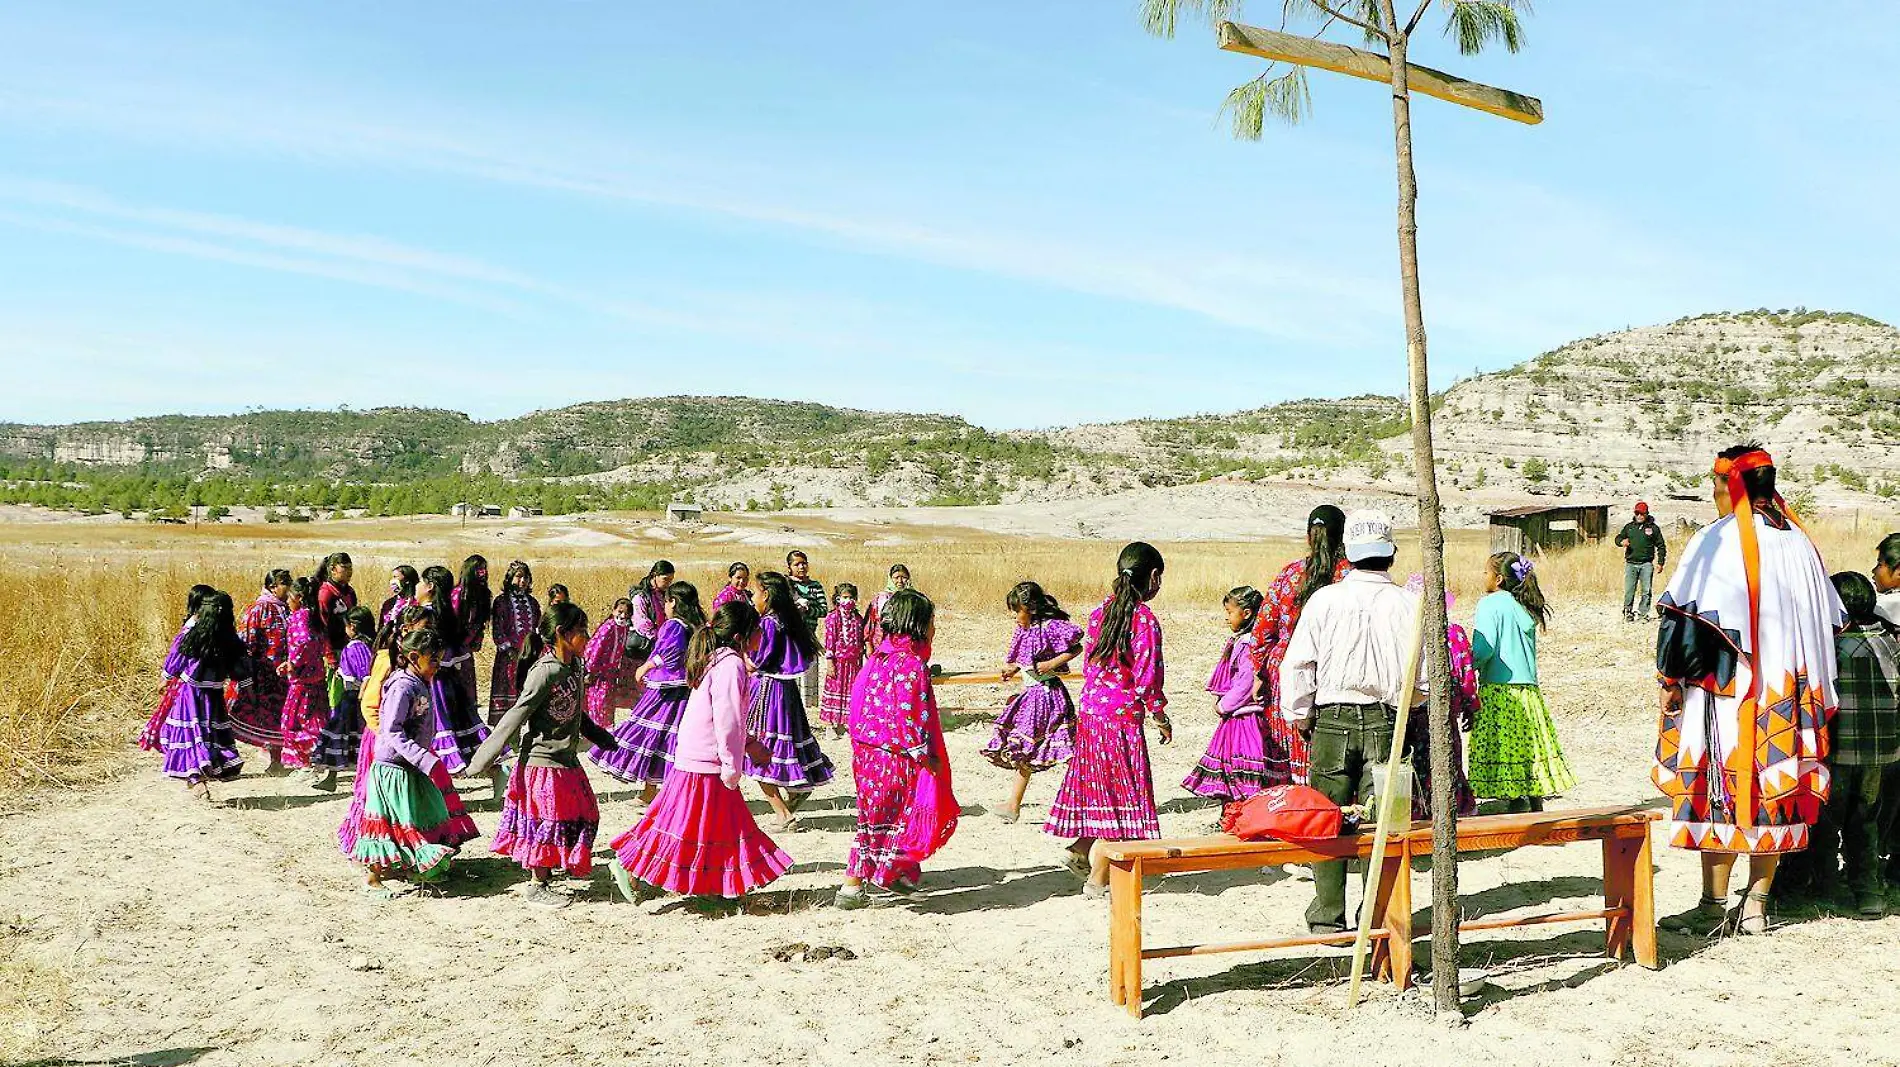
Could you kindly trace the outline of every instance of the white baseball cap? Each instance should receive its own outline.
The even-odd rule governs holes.
[[[1396,546],[1392,539],[1392,521],[1386,513],[1376,510],[1358,510],[1347,515],[1344,533],[1344,547],[1348,561],[1357,563],[1370,559],[1396,556]]]

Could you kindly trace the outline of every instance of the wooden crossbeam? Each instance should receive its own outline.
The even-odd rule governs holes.
[[[1222,22],[1218,28],[1220,49],[1266,59],[1307,66],[1387,84],[1391,81],[1391,66],[1388,57],[1338,44],[1231,22]],[[1407,63],[1410,91],[1532,125],[1543,122],[1543,109],[1539,99],[1500,88],[1473,82],[1427,67]]]

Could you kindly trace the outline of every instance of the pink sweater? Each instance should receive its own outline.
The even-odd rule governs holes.
[[[680,772],[717,774],[728,788],[739,787],[746,743],[746,720],[751,694],[751,680],[742,656],[730,649],[719,649],[698,686],[693,689],[679,725],[673,764]]]

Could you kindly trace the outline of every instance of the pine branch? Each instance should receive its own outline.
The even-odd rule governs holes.
[[[1202,15],[1211,26],[1239,15],[1243,0],[1140,0],[1139,13],[1144,30],[1151,35],[1166,38],[1174,37],[1181,17],[1184,13]]]
[[[1237,139],[1259,141],[1263,135],[1266,119],[1270,116],[1289,125],[1298,125],[1311,114],[1312,106],[1303,68],[1296,65],[1283,74],[1272,78],[1273,66],[1257,78],[1234,89],[1223,103],[1219,113],[1230,117],[1232,134]]]
[[[1408,20],[1403,32],[1403,35],[1409,38],[1421,22],[1428,9],[1432,6],[1433,0],[1420,0],[1419,6]]]
[[[1501,41],[1508,52],[1516,53],[1522,46],[1522,30],[1517,15],[1516,0],[1451,0],[1452,6],[1447,19],[1446,34],[1456,40],[1462,55],[1477,55],[1492,41]]]
[[[1286,6],[1289,10],[1299,6],[1310,7],[1320,13],[1359,28],[1363,33],[1368,43],[1384,43],[1389,41],[1389,34],[1379,23],[1378,15],[1369,0],[1357,0],[1360,17],[1354,17],[1326,0],[1286,0]]]

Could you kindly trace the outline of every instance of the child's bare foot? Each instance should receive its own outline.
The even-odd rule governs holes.
[[[207,803],[213,803],[213,798],[207,780],[199,780],[187,785],[187,793],[194,799]]]
[[[992,809],[999,820],[1006,824],[1014,824],[1020,819],[1020,808],[999,804]]]

